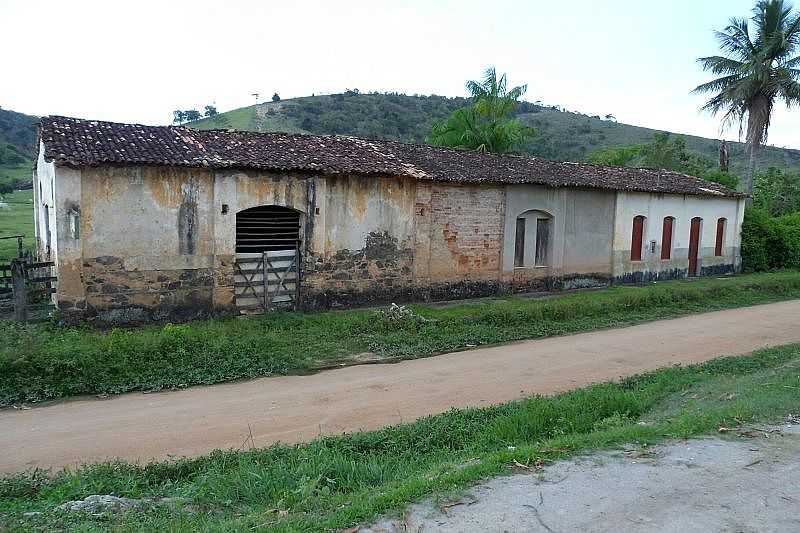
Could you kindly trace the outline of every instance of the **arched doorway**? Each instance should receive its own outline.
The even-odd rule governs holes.
[[[300,237],[301,221],[299,212],[283,206],[268,205],[250,208],[236,213],[236,260],[234,280],[234,291],[236,304],[241,313],[248,314],[290,308],[297,309],[299,300]]]
[[[300,238],[300,213],[292,209],[280,206],[269,205],[255,207],[241,211],[236,214],[236,253],[261,253],[265,251],[288,250],[294,250]]]

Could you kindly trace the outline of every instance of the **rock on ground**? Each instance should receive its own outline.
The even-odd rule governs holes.
[[[597,453],[553,464],[534,474],[525,474],[496,478],[473,488],[460,500],[443,504],[430,501],[411,506],[400,519],[388,518],[360,531],[364,533],[393,532],[577,532],[772,532],[800,531],[800,426],[785,425],[768,431],[750,431],[728,438],[708,438],[670,442],[650,448]]]

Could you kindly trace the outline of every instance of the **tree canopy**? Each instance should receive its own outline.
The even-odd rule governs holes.
[[[791,5],[781,0],[761,0],[756,3],[750,19],[732,18],[725,30],[715,32],[722,54],[697,59],[702,68],[718,77],[695,88],[695,93],[710,93],[712,97],[701,107],[715,115],[722,114],[722,128],[737,122],[740,134],[744,131],[750,158],[750,170],[745,183],[745,191],[752,194],[757,150],[766,142],[776,100],[781,100],[789,107],[800,103],[800,58],[797,54],[800,43],[800,15],[793,14]]]
[[[466,87],[472,99],[472,105],[455,110],[445,121],[434,123],[430,134],[426,140],[430,145],[455,147],[486,152],[504,153],[519,147],[534,134],[534,130],[512,116],[527,88],[526,84],[508,89],[505,73],[498,78],[494,66],[485,71],[483,80],[477,81],[471,80],[466,82]]]

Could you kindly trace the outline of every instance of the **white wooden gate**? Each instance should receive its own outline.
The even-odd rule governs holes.
[[[254,314],[283,309],[292,309],[297,310],[300,296],[300,258],[299,247],[294,249],[267,251],[259,253],[236,253],[234,284],[236,305],[242,314]]]

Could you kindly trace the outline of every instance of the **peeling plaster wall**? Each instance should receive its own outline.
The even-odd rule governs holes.
[[[418,182],[414,209],[416,232],[414,272],[415,282],[419,289],[418,298],[428,300],[451,299],[493,294],[501,291],[501,269],[506,193],[505,187],[494,185],[470,185]]]
[[[702,274],[738,269],[743,200],[559,189],[530,185],[475,185],[436,183],[396,177],[324,176],[290,173],[150,167],[107,167],[76,169],[56,167],[39,159],[35,181],[37,234],[49,219],[59,278],[57,301],[65,314],[97,315],[107,323],[192,318],[216,312],[234,313],[235,213],[259,205],[280,205],[300,212],[303,264],[302,307],[312,309],[402,301],[452,299],[547,287],[577,287],[610,280],[633,281],[679,273],[687,268],[688,224],[693,215],[704,217],[700,267]],[[542,268],[514,268],[514,239],[516,218],[534,209],[553,216],[548,266]],[[629,262],[632,218],[639,213],[648,217],[644,240],[660,242],[661,220],[668,215],[675,217],[673,261],[660,262],[658,247],[640,263]],[[721,215],[728,219],[723,258],[713,257],[716,221]],[[70,230],[69,217],[77,213],[80,223],[77,237]],[[42,209],[49,197],[53,210]]]
[[[55,196],[55,186],[56,168],[54,164],[44,160],[44,149],[40,142],[40,148],[33,180],[34,196],[34,215],[36,242],[39,257],[43,259],[49,258],[54,260],[57,254]],[[49,246],[47,231],[48,227],[50,231],[50,237]]]
[[[214,247],[213,186],[211,173],[207,170],[163,167],[99,167],[83,169],[80,199],[82,258],[82,283],[85,289],[87,311],[109,322],[126,322],[179,317],[203,316],[213,309]],[[62,310],[67,310],[69,300],[60,296]]]
[[[612,272],[611,257],[611,243],[613,238],[615,193],[611,192],[562,188],[558,189],[534,185],[508,185],[506,193],[507,199],[503,253],[503,272],[505,281],[513,281],[515,290],[526,290],[556,286],[594,285],[608,282]],[[532,210],[551,215],[551,234],[547,266],[533,266],[533,258],[536,239],[535,226],[528,221],[525,236],[525,264],[521,267],[514,267],[516,220]]]
[[[614,279],[624,282],[634,282],[685,277],[688,273],[688,255],[691,219],[695,217],[702,217],[701,235],[698,252],[698,271],[700,275],[738,272],[740,268],[740,235],[744,209],[744,199],[720,198],[677,195],[619,192],[617,196],[613,247]],[[631,261],[633,218],[638,215],[645,216],[642,257],[642,261]],[[661,260],[663,219],[668,216],[674,217],[671,259]],[[715,256],[715,248],[717,220],[722,217],[727,219],[723,244],[723,254],[719,257]],[[650,241],[655,241],[655,248],[651,249]]]
[[[311,240],[307,245],[304,264],[303,305],[309,309],[368,304],[390,300],[408,299],[413,290],[414,234],[414,205],[416,194],[416,182],[407,178],[350,176],[332,176],[315,180],[313,189],[314,213],[308,218],[313,225]]]

